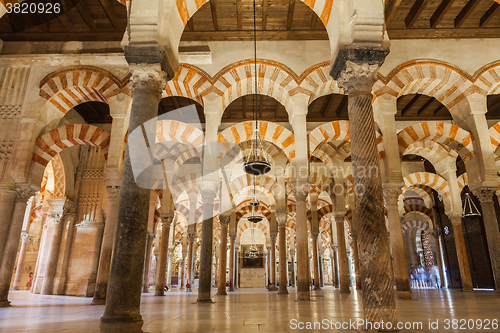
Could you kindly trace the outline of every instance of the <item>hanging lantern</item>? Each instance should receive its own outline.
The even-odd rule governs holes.
[[[264,217],[260,215],[255,215],[256,207],[260,205],[260,203],[257,199],[256,190],[256,181],[255,176],[254,174],[253,181],[253,198],[250,204],[252,207],[252,214],[251,216],[247,218],[249,222],[254,223],[258,223],[262,221]]]
[[[251,153],[245,162],[243,169],[245,173],[253,175],[262,175],[268,173],[271,169],[271,165],[266,157],[260,136],[257,117],[257,94],[258,90],[257,57],[256,28],[256,9],[255,0],[254,1],[253,5],[254,15],[254,69],[255,73],[254,76],[254,94],[253,117],[255,127],[251,142]]]
[[[466,193],[465,196],[463,212],[463,218],[472,218],[479,217],[482,215],[481,214],[471,198],[469,193]]]
[[[258,254],[258,250],[256,244],[254,234],[254,228],[252,228],[252,243],[249,250],[248,251],[248,257],[251,258],[256,258]]]

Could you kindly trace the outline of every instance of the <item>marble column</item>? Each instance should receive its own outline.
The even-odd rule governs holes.
[[[268,245],[266,247],[266,252],[264,253],[265,257],[266,278],[266,286],[268,290],[271,286],[271,274],[270,253],[271,247],[272,246]]]
[[[235,289],[239,289],[240,287],[240,276],[239,278],[240,266],[241,263],[240,258],[240,248],[238,247],[236,247],[235,258],[235,283],[234,285]]]
[[[277,286],[276,269],[276,239],[278,235],[275,231],[270,234],[271,243],[270,254],[270,264],[271,274],[270,276],[272,285],[269,291],[276,291],[278,290]]]
[[[211,302],[211,289],[212,267],[212,251],[213,229],[214,202],[218,187],[218,183],[211,181],[203,181],[199,183],[203,206],[203,216],[201,242],[200,255],[200,267],[198,297],[198,302]]]
[[[349,277],[348,266],[347,251],[346,247],[344,223],[345,215],[342,213],[339,214],[334,214],[334,218],[335,222],[337,238],[338,250],[337,248],[338,262],[338,267],[339,287],[341,293],[350,293],[349,284]]]
[[[235,279],[235,272],[236,266],[235,259],[236,261],[235,254],[235,243],[237,235],[237,234],[232,232],[229,234],[230,240],[230,248],[229,269],[229,280],[230,284],[229,289],[230,292],[234,291]]]
[[[49,242],[49,248],[47,256],[48,257],[41,290],[41,294],[46,295],[52,295],[53,293],[54,278],[56,273],[56,269],[59,256],[63,226],[66,213],[65,209],[66,199],[50,199],[48,204],[52,207],[49,213],[52,223],[52,233]]]
[[[16,257],[20,239],[24,217],[26,210],[26,204],[29,198],[34,195],[34,192],[28,188],[22,187],[18,187],[16,190],[16,195],[15,202],[7,237],[0,266],[0,307],[10,307],[10,301],[8,301],[9,290],[16,261]]]
[[[494,196],[497,188],[490,188],[484,187],[474,191],[474,195],[478,198],[481,203],[482,213],[486,237],[488,245],[489,255],[495,283],[496,297],[500,297],[500,234],[493,201],[493,194]]]
[[[193,271],[193,265],[194,247],[194,243],[196,236],[196,232],[188,232],[188,246],[187,269],[188,271],[187,282],[190,286],[186,288],[186,292],[192,292],[192,285],[194,280]]]
[[[314,287],[314,290],[321,290],[320,283],[319,263],[318,244],[318,234],[316,233],[311,233],[312,239],[312,248],[313,256],[312,260],[313,264]]]
[[[356,286],[357,290],[361,290],[362,289],[362,285],[360,267],[359,254],[358,249],[358,245],[357,234],[355,233],[351,233],[352,240],[353,254],[353,258],[355,270],[355,274]]]
[[[97,305],[101,305],[105,304],[111,260],[115,236],[118,213],[118,204],[120,188],[119,186],[106,186],[108,198],[107,218],[105,223],[98,268],[95,291],[91,304]]]
[[[227,253],[227,240],[228,226],[230,221],[231,215],[220,215],[220,225],[221,229],[220,238],[219,251],[220,249],[219,255],[219,259],[218,290],[217,295],[227,295],[226,288],[226,275]]]
[[[184,280],[185,262],[185,255],[183,251],[183,254],[182,259],[179,259],[178,266],[178,281],[179,289],[182,290],[184,289]]]
[[[306,200],[309,190],[309,184],[305,183],[292,183],[292,188],[296,201],[296,242],[297,264],[297,294],[298,300],[310,300],[310,275],[308,267],[309,254],[308,253],[308,244],[307,217],[307,211]]]
[[[294,287],[296,286],[296,281],[295,264],[295,256],[296,252],[295,250],[291,250],[290,252],[291,262],[291,269],[292,281],[291,286]]]
[[[149,167],[135,172],[142,171],[139,178],[141,187],[136,182],[131,158],[136,166],[138,161],[153,164],[149,144],[154,142],[154,137],[156,130],[156,121],[149,121],[158,115],[158,106],[167,78],[160,63],[164,60],[164,51],[154,48],[151,53],[143,47],[128,45],[125,51],[125,56],[129,62],[137,64],[130,64],[132,87],[132,102],[129,122],[127,147],[123,164],[117,224],[107,292],[105,310],[101,320],[101,331],[117,331],[123,328],[132,329],[140,329],[143,323],[140,308],[147,231],[153,168]],[[131,135],[135,133],[137,140],[131,140]],[[148,61],[159,61],[156,63],[145,63]],[[143,56],[150,53],[149,57]],[[146,133],[147,139],[143,136]]]
[[[471,276],[469,262],[466,249],[461,222],[462,222],[462,217],[459,215],[450,214],[449,217],[452,223],[457,254],[458,259],[461,278],[461,282],[463,291],[473,291],[472,281]]]
[[[373,96],[371,92],[373,85],[376,80],[379,67],[376,63],[381,63],[387,54],[389,49],[381,48],[362,49],[369,59],[356,59],[363,64],[346,61],[346,69],[342,71],[337,81],[339,85],[348,96],[348,115],[350,124],[351,151],[353,175],[354,203],[353,220],[359,221],[358,236],[358,250],[361,258],[370,258],[361,261],[361,272],[363,284],[363,300],[365,320],[373,322],[391,322],[396,327],[396,314],[395,295],[393,287],[393,275],[391,271],[390,252],[385,222],[382,183],[379,171],[378,153],[372,104]]]
[[[169,247],[168,250],[168,262],[167,266],[166,283],[164,283],[168,286],[169,290],[171,287],[172,271],[173,259],[175,248],[173,247]]]
[[[279,238],[279,285],[278,294],[288,294],[287,283],[288,279],[287,268],[288,263],[287,256],[286,231],[286,213],[284,214],[277,215]]]
[[[390,239],[390,243],[392,251],[392,259],[394,274],[394,279],[398,298],[403,299],[411,299],[411,291],[408,270],[408,265],[405,248],[401,223],[398,208],[398,199],[402,191],[399,187],[396,188],[383,188],[384,200],[386,205],[389,227]]]
[[[165,274],[167,267],[167,253],[169,241],[170,226],[174,216],[171,214],[161,216],[161,236],[160,238],[158,266],[157,271],[155,289],[155,296],[165,296],[164,286],[166,285],[165,278]]]
[[[24,233],[22,233],[21,238],[22,242],[18,258],[16,272],[13,285],[12,290],[19,290],[20,287],[24,263],[28,244],[30,239],[31,239],[31,235]]]
[[[151,258],[151,254],[153,243],[155,236],[154,234],[148,234],[147,236],[146,251],[145,262],[144,271],[143,292],[148,294],[149,290],[149,277]]]

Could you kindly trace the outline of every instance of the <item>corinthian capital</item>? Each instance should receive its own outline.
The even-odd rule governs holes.
[[[305,201],[310,190],[310,185],[309,183],[304,181],[296,180],[297,181],[292,181],[290,184],[295,197],[297,201]]]
[[[35,193],[32,189],[25,187],[17,187],[16,190],[16,202],[25,203],[29,200],[29,198],[36,194]]]
[[[31,238],[32,236],[29,234],[23,232],[21,235],[22,241],[22,243],[24,243],[28,242]]]
[[[230,222],[230,217],[232,216],[228,215],[220,215],[219,218],[219,222],[220,220],[221,227],[227,227],[227,226]]]
[[[399,196],[402,192],[401,188],[397,187],[394,187],[390,188],[384,188],[383,190],[383,194],[385,203],[387,206],[392,205],[397,205]]]
[[[337,81],[339,87],[343,89],[345,94],[350,95],[359,93],[370,94],[372,90],[373,85],[376,81],[377,75],[379,69],[379,65],[375,64],[371,65],[367,63],[364,63],[360,65],[350,61],[347,61],[345,70],[342,71]]]
[[[111,200],[117,200],[119,199],[120,187],[121,186],[106,186],[106,190],[108,195],[108,199]]]
[[[216,198],[218,187],[218,182],[212,181],[203,181],[199,183],[199,186],[203,204],[210,203],[214,203],[215,198]]]
[[[287,213],[285,212],[276,212],[276,219],[278,226],[283,227],[287,226],[286,225],[287,219]]]
[[[166,85],[167,81],[167,75],[162,70],[160,64],[148,64],[143,63],[139,64],[131,64],[129,68],[132,76],[131,79],[132,83],[132,92],[140,89],[144,89],[151,90],[157,93],[159,99],[161,98],[161,94]]]
[[[493,196],[496,192],[496,188],[485,187],[481,187],[473,190],[473,193],[478,199],[481,203],[488,202],[493,202]]]

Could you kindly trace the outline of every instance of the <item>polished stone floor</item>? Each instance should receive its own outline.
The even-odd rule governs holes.
[[[290,295],[281,295],[262,289],[242,289],[227,296],[213,296],[214,304],[196,304],[196,292],[190,293],[176,291],[170,292],[164,297],[155,297],[150,294],[143,294],[141,310],[144,322],[143,331],[148,332],[275,332],[279,331],[320,332],[332,331],[339,332],[361,332],[361,329],[337,329],[333,326],[362,318],[362,302],[360,292],[353,292],[349,295],[342,295],[331,287],[326,287],[321,291],[313,292],[311,302],[296,302],[295,290],[290,288]],[[415,290],[413,294],[414,300],[398,301],[398,321],[413,324],[422,321],[422,329],[403,329],[402,332],[500,332],[500,329],[480,329],[475,326],[490,320],[500,320],[500,299],[494,298],[493,292],[481,291],[468,293],[452,290]],[[90,305],[91,298],[35,295],[25,291],[11,292],[10,298],[13,307],[0,309],[0,332],[99,332],[99,320],[104,310],[104,306]],[[473,329],[452,329],[446,329],[446,319],[464,319]],[[439,319],[439,329],[429,329],[429,321],[434,322]],[[307,322],[320,322],[315,329],[307,330]]]

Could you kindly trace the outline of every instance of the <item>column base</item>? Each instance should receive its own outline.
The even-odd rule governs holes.
[[[278,289],[274,286],[272,286],[268,288],[268,291],[277,291]]]
[[[308,292],[297,292],[297,300],[300,301],[309,301],[310,299],[310,293]]]
[[[345,290],[347,289],[340,289],[340,293],[345,294],[350,294],[350,289]]]
[[[10,307],[12,306],[10,301],[6,300],[4,301],[0,301],[0,308],[5,308]]]
[[[105,305],[106,303],[106,299],[98,299],[94,298],[91,303],[91,305]]]
[[[226,296],[227,294],[227,292],[226,291],[220,292],[222,291],[219,291],[215,294],[218,296]]]
[[[189,288],[186,288],[186,292],[192,292],[192,290],[189,286]]]
[[[278,293],[276,294],[284,294],[282,295],[286,294],[289,294],[288,290],[286,288],[284,289],[278,289]]]
[[[461,291],[468,292],[472,292],[474,291],[472,287],[465,287],[461,289],[463,290]]]
[[[321,287],[314,287],[313,290],[321,290]]]
[[[397,295],[398,299],[403,299],[408,300],[412,299],[411,292],[412,291],[397,291]]]
[[[131,333],[143,333],[142,329],[143,323],[142,319],[138,322],[112,322],[114,321],[106,322],[102,322],[103,319],[101,317],[101,322],[99,326],[102,333],[112,332]]]

